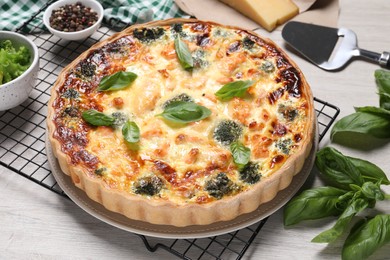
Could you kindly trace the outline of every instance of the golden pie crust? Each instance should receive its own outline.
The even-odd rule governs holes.
[[[81,189],[93,200],[103,205],[109,210],[122,214],[131,219],[144,221],[154,224],[171,225],[176,226],[205,225],[220,221],[227,221],[235,218],[240,215],[256,210],[260,205],[273,199],[279,191],[289,186],[293,178],[301,169],[311,150],[314,137],[315,125],[315,115],[312,94],[310,88],[298,66],[272,41],[261,37],[253,32],[239,28],[221,25],[211,22],[192,19],[171,19],[132,26],[94,45],[82,54],[65,68],[61,73],[51,92],[51,98],[49,102],[47,124],[50,144],[62,170],[65,174],[70,176],[74,184]],[[265,47],[271,46],[272,51],[276,52],[278,57],[282,57],[284,62],[293,69],[300,82],[300,95],[304,100],[304,117],[301,121],[302,127],[298,144],[293,153],[289,154],[278,169],[268,176],[262,177],[258,182],[251,185],[247,185],[245,189],[237,192],[230,196],[224,196],[219,199],[212,198],[206,203],[198,203],[163,199],[159,197],[141,195],[114,188],[97,176],[91,174],[92,170],[86,164],[76,163],[67,149],[63,139],[58,138],[59,132],[63,131],[55,121],[61,110],[61,88],[69,79],[69,74],[84,60],[97,50],[102,48],[109,43],[112,43],[125,36],[131,35],[135,30],[142,28],[152,28],[168,26],[175,24],[200,25],[206,25],[242,32],[262,41]]]

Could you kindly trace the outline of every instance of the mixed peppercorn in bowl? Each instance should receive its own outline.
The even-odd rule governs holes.
[[[94,0],[86,0],[82,1],[76,0],[61,0],[54,3],[47,8],[43,16],[43,21],[48,30],[55,35],[66,40],[82,40],[90,36],[99,28],[103,18],[103,8],[101,4]]]

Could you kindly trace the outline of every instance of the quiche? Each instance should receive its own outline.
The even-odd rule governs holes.
[[[157,224],[182,227],[192,225],[205,225],[220,221],[232,220],[238,216],[255,210],[262,204],[273,199],[279,191],[287,187],[302,167],[311,150],[315,129],[315,115],[311,90],[300,69],[275,43],[247,30],[194,19],[171,19],[132,26],[93,46],[64,68],[52,89],[48,109],[47,125],[50,144],[63,172],[70,176],[74,185],[85,191],[90,198],[105,206],[108,210],[122,214],[131,219]]]

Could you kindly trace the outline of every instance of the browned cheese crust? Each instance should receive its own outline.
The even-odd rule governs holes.
[[[179,226],[204,225],[219,221],[226,221],[255,210],[262,204],[273,199],[279,191],[289,186],[293,178],[301,169],[311,150],[315,128],[315,116],[312,93],[300,69],[275,43],[244,29],[191,19],[171,19],[132,26],[91,47],[66,67],[61,73],[51,92],[47,122],[50,144],[63,172],[93,200],[103,205],[109,210],[122,214],[131,219],[152,223]],[[199,121],[186,124],[171,123],[159,116],[170,101],[175,100],[184,93],[188,100],[209,109],[212,115]],[[217,138],[216,130],[223,121],[233,122],[241,131],[236,140],[251,151],[249,163],[243,166],[234,162],[231,145]],[[104,76],[112,75],[119,71],[129,71],[138,75],[135,81],[127,88],[115,91],[97,91],[99,83]],[[223,86],[231,82],[252,80],[254,84],[242,95],[223,101],[214,94]],[[131,148],[122,136],[120,118],[135,122],[141,131],[137,149]],[[120,120],[113,126],[94,126],[82,119],[82,112],[93,109]],[[194,68],[186,71],[180,64],[174,46],[174,40],[178,36],[188,47],[193,56]]]

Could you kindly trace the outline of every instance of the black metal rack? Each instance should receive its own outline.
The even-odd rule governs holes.
[[[40,71],[38,75],[38,83],[30,95],[29,99],[19,106],[10,110],[0,112],[0,164],[18,174],[62,196],[67,197],[57,184],[53,177],[47,160],[45,146],[45,123],[47,112],[47,103],[50,97],[50,89],[62,69],[84,51],[97,42],[113,34],[117,30],[125,29],[128,25],[115,20],[105,21],[104,26],[86,40],[79,42],[66,41],[38,29],[42,26],[39,16],[51,2],[44,6],[37,13],[19,27],[17,31],[28,34],[38,47],[40,54]],[[160,248],[164,249],[176,256],[185,259],[241,259],[266,222],[266,218],[256,224],[240,230],[223,235],[199,239],[158,239],[139,235],[148,250],[153,252]],[[315,98],[315,106],[317,114],[319,129],[319,140],[321,140],[335,120],[339,113],[339,109],[333,105]]]

